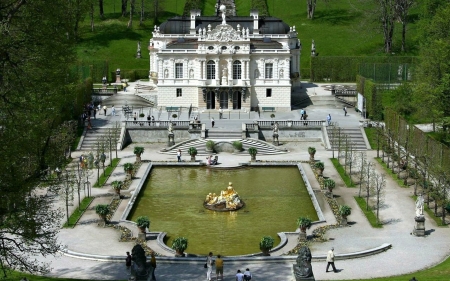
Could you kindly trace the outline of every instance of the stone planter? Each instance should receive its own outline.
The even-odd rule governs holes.
[[[347,226],[348,224],[347,217],[342,217],[341,221],[341,225],[343,226]]]
[[[256,155],[251,155],[251,162],[255,162],[256,160]]]
[[[174,256],[179,257],[185,257],[184,251],[182,251],[176,250],[176,255]]]
[[[310,155],[310,161],[315,161],[314,156],[316,155],[313,153],[311,154]]]
[[[305,231],[301,230],[299,234],[299,240],[302,241],[306,241],[307,239],[306,228]]]
[[[262,251],[262,255],[265,256],[270,256],[270,249],[261,248],[260,250]]]
[[[141,161],[141,156],[140,155],[136,155],[136,163],[140,163]]]
[[[196,160],[196,156],[195,155],[191,155],[191,159],[190,160],[191,162],[195,162]]]
[[[324,176],[323,175],[323,170],[325,169],[316,169],[317,175],[320,177]]]
[[[126,176],[125,180],[131,180],[132,179],[132,175],[129,173],[127,173]]]

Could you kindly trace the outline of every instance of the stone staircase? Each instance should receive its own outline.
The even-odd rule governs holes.
[[[351,107],[352,106],[339,100],[334,97],[335,96],[329,95],[318,95],[316,96],[305,96],[297,97],[297,100],[293,102],[295,108],[304,108],[313,109],[315,108],[320,109],[339,108],[343,108],[343,106]]]
[[[108,134],[108,130],[112,130],[109,132],[113,133],[112,128],[98,127],[94,127],[93,129],[89,130],[87,130],[86,134],[84,137],[80,150],[83,151],[95,151],[96,149],[97,144],[98,140],[105,139],[107,138]]]
[[[222,130],[210,129],[207,131],[206,138],[209,139],[241,139],[242,137],[242,131],[236,130]]]
[[[258,151],[258,155],[274,155],[287,153],[287,151],[281,150],[277,147],[264,141],[259,140],[255,139],[245,139],[237,138],[233,139],[229,138],[227,140],[223,139],[214,139],[216,146],[220,146],[224,144],[228,144],[230,148],[233,141],[238,140],[242,142],[243,146],[243,151],[234,154],[241,154],[246,155],[248,154],[247,150],[251,147],[255,147]],[[196,140],[191,140],[180,143],[168,148],[161,150],[160,153],[171,155],[176,155],[178,149],[182,150],[182,154],[187,155],[189,147],[195,147],[197,150],[199,156],[205,155],[209,155],[212,153],[206,151],[206,142],[209,140],[201,139],[194,139]]]
[[[126,93],[119,93],[112,96],[103,100],[102,102],[102,106],[105,105],[110,108],[113,105],[118,109],[126,105],[137,108],[142,107],[151,107],[155,105],[154,103],[137,95],[128,92]]]
[[[348,137],[348,143],[353,143],[354,145],[354,149],[357,150],[366,150],[368,149],[366,145],[366,144],[361,128],[357,127],[353,127],[351,128],[340,128],[340,133],[341,137],[349,136]],[[327,131],[327,132],[331,147],[334,149],[337,149],[339,144],[338,138],[338,134],[334,140],[333,136],[333,131],[328,126]],[[345,145],[345,138],[342,140],[341,138],[341,145]]]

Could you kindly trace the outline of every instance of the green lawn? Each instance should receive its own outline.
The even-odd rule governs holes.
[[[368,220],[372,227],[377,228],[381,228],[383,227],[382,224],[378,223],[377,219],[375,214],[369,206],[369,210],[367,210],[366,198],[355,196],[354,197],[361,210],[364,214]]]
[[[383,55],[383,42],[381,33],[376,33],[362,22],[365,17],[360,8],[371,8],[357,1],[339,0],[329,1],[318,1],[314,20],[307,20],[306,15],[306,0],[284,0],[282,5],[275,0],[267,0],[268,8],[271,15],[281,19],[290,26],[295,26],[303,47],[301,58],[301,67],[305,75],[309,76],[311,41],[315,39],[316,49],[320,56],[374,56]],[[79,61],[91,62],[95,60],[108,61],[109,72],[119,68],[124,70],[131,69],[149,70],[149,55],[146,51],[155,24],[150,4],[146,9],[146,18],[143,25],[139,26],[138,12],[134,17],[132,28],[127,29],[128,17],[120,17],[120,0],[104,1],[105,18],[101,20],[96,9],[95,16],[95,29],[93,33],[90,29],[90,21],[87,15],[80,28],[81,39],[78,44],[77,51]],[[411,20],[407,32],[407,46],[411,47],[409,53],[401,55],[413,55],[417,53],[415,37],[417,27],[416,23],[420,6],[413,9],[410,16]],[[180,0],[164,0],[164,12],[158,21],[162,22],[169,18],[182,13],[186,1]],[[237,14],[243,16],[248,16],[251,6],[251,1],[243,0],[236,0]],[[214,15],[215,0],[205,0],[202,15]],[[394,50],[399,54],[400,38],[399,34],[401,25],[397,22],[395,31]],[[138,40],[141,41],[142,59],[135,59]]]
[[[69,218],[69,224],[67,224],[67,220],[64,224],[63,227],[74,227],[89,205],[94,199],[93,197],[85,197],[81,202],[79,207],[75,210]]]
[[[350,176],[348,176],[344,169],[344,167],[340,164],[338,159],[336,158],[330,158],[331,161],[341,177],[347,187],[356,187],[356,186],[351,180]]]
[[[114,158],[112,162],[112,166],[107,166],[105,169],[105,173],[100,172],[100,176],[96,183],[95,182],[94,187],[103,187],[104,183],[108,180],[109,177],[117,166],[120,161],[120,158]]]

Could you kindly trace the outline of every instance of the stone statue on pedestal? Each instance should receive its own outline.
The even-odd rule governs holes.
[[[220,8],[219,8],[222,13],[222,25],[226,25],[226,7],[225,5],[221,5]]]
[[[133,265],[131,269],[131,274],[135,279],[136,280],[147,280],[149,271],[148,269],[149,269],[146,263],[146,256],[145,251],[141,245],[138,244],[133,247],[132,252],[132,257]]]
[[[417,197],[416,204],[416,217],[422,217],[423,215],[424,203],[424,199],[422,194],[421,194]]]
[[[307,246],[303,246],[298,252],[298,256],[295,265],[293,265],[293,269],[295,278],[296,281],[305,280],[315,280],[312,269],[311,262],[312,255],[310,250]]]
[[[416,210],[415,211],[415,225],[413,230],[413,234],[417,236],[425,236],[425,217],[423,212],[424,208],[424,199],[422,194],[420,194],[417,198],[415,205]]]

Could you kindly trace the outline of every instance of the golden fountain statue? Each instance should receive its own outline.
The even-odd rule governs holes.
[[[204,203],[204,207],[211,210],[218,211],[231,211],[240,209],[244,206],[244,202],[239,198],[238,193],[234,189],[231,182],[229,182],[229,185],[226,190],[221,190],[219,197],[214,193],[209,193],[206,197]]]

